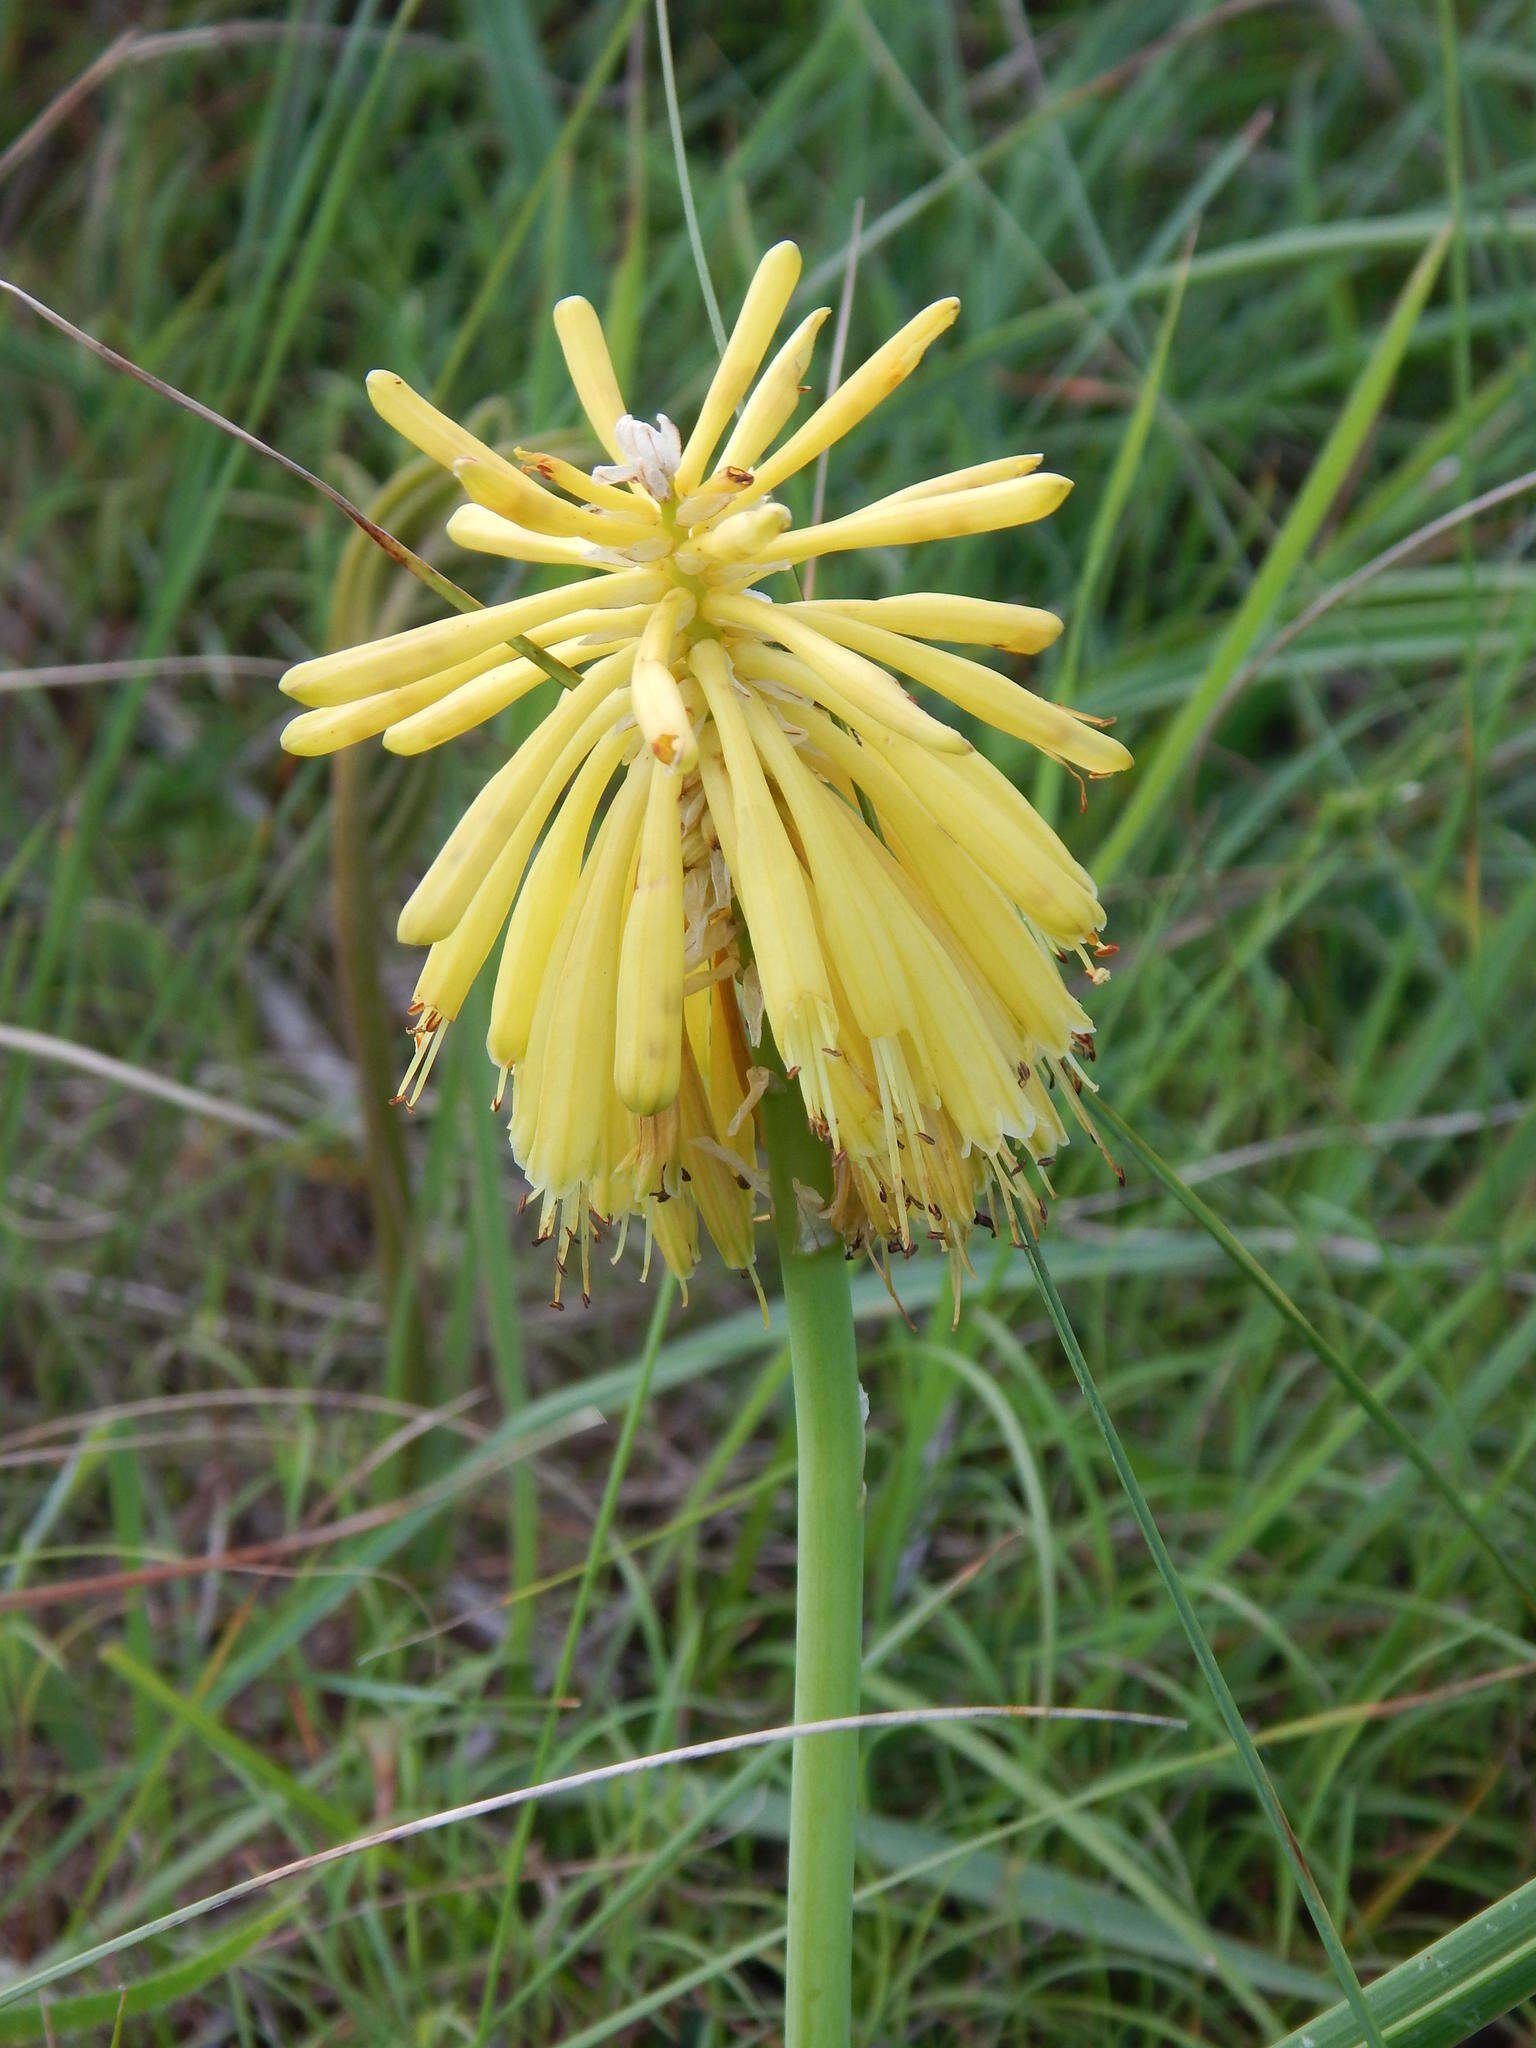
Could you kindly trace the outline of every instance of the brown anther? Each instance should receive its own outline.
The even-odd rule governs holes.
[[[726,476],[733,482],[742,487],[750,485],[754,480],[754,475],[752,471],[735,466],[730,466],[725,472]]]

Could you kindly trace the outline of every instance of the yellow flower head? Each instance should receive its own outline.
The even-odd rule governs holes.
[[[1066,1139],[1059,1105],[1075,1107],[1093,1025],[1060,976],[1058,956],[1089,958],[1104,919],[1091,879],[1007,778],[911,694],[912,683],[1090,777],[1119,771],[1130,756],[1095,720],[1042,699],[957,645],[1033,655],[1061,630],[1049,611],[943,593],[804,601],[793,568],[824,554],[1011,528],[1050,515],[1071,487],[1031,455],[1007,456],[914,485],[846,516],[802,527],[773,495],[901,385],[959,310],[952,297],[923,309],[785,437],[825,308],[808,315],[762,368],[800,275],[799,251],[786,241],[764,256],[687,439],[664,415],[652,425],[627,411],[596,314],[583,298],[561,301],[554,322],[580,404],[608,461],[589,470],[529,449],[508,461],[383,371],[367,380],[378,413],[465,488],[448,533],[466,548],[579,573],[559,586],[296,665],[281,686],[308,709],[283,734],[290,751],[317,754],[371,735],[410,755],[474,728],[546,681],[545,668],[507,645],[521,635],[580,677],[477,795],[404,908],[400,939],[429,948],[416,993],[415,1055],[401,1092],[412,1103],[474,978],[501,941],[488,1048],[510,1090],[510,1135],[563,1271],[574,1248],[588,1292],[592,1243],[636,1215],[668,1264],[684,1277],[697,1259],[701,1225],[730,1265],[750,1271],[763,1188],[754,1109],[769,1085],[764,1026],[832,1153],[832,1198],[804,1219],[882,1260],[926,1237],[947,1247],[957,1278],[976,1222],[1017,1235],[1044,1212],[1022,1176]]]

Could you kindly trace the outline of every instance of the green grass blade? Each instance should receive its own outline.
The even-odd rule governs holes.
[[[1367,2005],[1391,2048],[1453,2048],[1536,1994],[1536,1880],[1532,1880],[1383,1975],[1365,1993]],[[1357,2017],[1341,2004],[1284,2037],[1274,2048],[1357,2048],[1363,2038]]]
[[[40,2006],[28,2004],[0,2010],[0,2044],[37,2042],[160,2011],[195,1993],[234,1967],[301,1906],[305,1892],[299,1887],[278,1905],[255,1912],[200,1950],[128,1984],[45,2002],[47,2021],[44,2027]]]
[[[1384,2048],[1381,2034],[1364,2001],[1364,1993],[1331,1916],[1232,1693],[1163,1540],[1131,1462],[1096,1385],[1072,1325],[1034,1237],[1026,1231],[1023,1242],[1052,1322],[1113,1462],[1134,1515],[1260,1805],[1307,1906],[1317,1932],[1369,2048]]]
[[[1058,702],[1071,702],[1079,670],[1084,634],[1125,506],[1136,478],[1161,391],[1188,279],[1192,239],[1168,297],[1151,359],[1106,484],[1098,501],[1073,598],[1060,670],[1052,680],[1049,694]],[[1036,774],[1036,806],[1054,823],[1063,775],[1059,765],[1042,756]]]
[[[1094,866],[1101,881],[1118,872],[1133,847],[1161,811],[1190,752],[1264,624],[1283,595],[1346,480],[1379,413],[1439,271],[1450,235],[1443,228],[1422,254],[1246,596],[1218,642],[1204,673],[1155,748]]]
[[[1451,1483],[1408,1430],[1393,1417],[1359,1373],[1323,1335],[1223,1221],[1125,1119],[1100,1096],[1095,1098],[1093,1114],[1134,1150],[1147,1167],[1282,1316],[1447,1505],[1479,1547],[1532,1613],[1536,1613],[1536,1589],[1504,1554]]]
[[[434,401],[441,406],[462,367],[481,328],[496,306],[497,297],[528,236],[557,171],[586,124],[625,45],[643,0],[624,0],[556,140],[483,277],[475,297],[457,331],[433,390]]]

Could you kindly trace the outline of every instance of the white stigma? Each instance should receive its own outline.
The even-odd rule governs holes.
[[[667,416],[659,415],[655,425],[626,413],[617,422],[613,432],[625,462],[597,467],[591,472],[598,482],[614,484],[640,482],[653,499],[661,503],[672,495],[673,481],[681,459],[682,448],[679,430]]]

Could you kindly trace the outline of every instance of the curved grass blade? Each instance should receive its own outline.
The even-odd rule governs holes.
[[[1454,2048],[1536,1993],[1536,1880],[1532,1880],[1380,1977],[1366,1993],[1366,2001],[1390,2048]],[[1341,2004],[1284,2037],[1273,2048],[1358,2048],[1363,2036],[1355,2014]]]
[[[1103,881],[1119,871],[1129,850],[1160,812],[1179,773],[1265,623],[1284,594],[1348,476],[1378,416],[1438,274],[1450,233],[1443,226],[1421,255],[1244,600],[1221,635],[1202,676],[1159,740],[1130,798],[1095,861],[1095,874]]]
[[[232,1969],[296,1911],[303,1896],[297,1893],[242,1920],[205,1948],[126,1985],[78,1994],[46,2004],[47,2022],[57,2036],[157,2012],[197,1992]],[[42,2035],[38,2007],[27,2005],[0,2011],[0,2043],[36,2044]]]
[[[7,279],[0,277],[0,290],[117,371],[128,376],[277,465],[299,481],[320,493],[391,559],[461,613],[483,608],[480,600],[440,573],[336,488],[254,434],[134,363]],[[506,644],[568,690],[576,687],[582,678],[572,668],[522,634],[510,634]]]
[[[1386,2048],[1380,2031],[1365,2002],[1362,1987],[1249,1731],[1164,1542],[1118,1432],[1108,1412],[1035,1238],[1026,1230],[1022,1240],[1053,1325],[1108,1450],[1133,1513],[1261,1807],[1306,1904],[1320,1940],[1368,2048]]]
[[[1219,1245],[1243,1275],[1259,1289],[1357,1403],[1436,1492],[1532,1614],[1536,1614],[1536,1591],[1489,1535],[1453,1485],[1416,1440],[1378,1399],[1360,1373],[1335,1349],[1224,1222],[1126,1120],[1099,1095],[1094,1099],[1093,1114],[1131,1147],[1157,1179]]]
[[[1168,297],[1152,355],[1105,486],[1099,498],[1072,601],[1060,669],[1048,687],[1054,701],[1072,703],[1080,667],[1084,633],[1113,548],[1123,512],[1140,469],[1143,452],[1160,399],[1170,353],[1184,299],[1196,233],[1192,227],[1186,239],[1180,266]],[[1035,803],[1049,821],[1055,823],[1063,772],[1057,763],[1041,755],[1035,776]]]
[[[1066,1721],[1181,1730],[1187,1725],[1176,1717],[1128,1710],[1082,1707],[983,1703],[863,1713],[751,1730],[619,1760],[555,1778],[531,1783],[379,1828],[256,1873],[83,1949],[44,1962],[23,1976],[0,1982],[0,2015],[31,1999],[52,1984],[275,1885],[311,1879],[318,1871],[363,1854],[496,1813],[528,1809],[532,1804],[659,1769],[788,1744],[807,1736],[840,1734],[863,1729],[918,1727],[958,1721]]]

